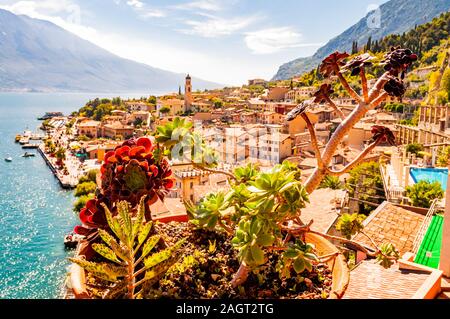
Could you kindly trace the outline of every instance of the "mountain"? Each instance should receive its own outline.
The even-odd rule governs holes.
[[[0,9],[0,91],[59,91],[92,92],[100,93],[105,92],[129,93],[156,92],[171,92],[178,91],[179,85],[183,85],[185,74],[177,74],[125,59],[119,57],[61,28],[50,22],[31,18],[23,15],[16,15],[8,11]],[[194,78],[193,83],[195,89],[208,89],[222,87],[218,84]]]
[[[408,31],[416,26],[427,22],[442,13],[450,10],[450,0],[391,0],[380,6],[381,18],[380,28],[368,28],[371,24],[373,16],[373,12],[371,12],[357,23],[338,36],[329,41],[326,45],[319,49],[312,57],[300,58],[285,64],[280,67],[273,80],[279,80],[288,79],[301,74],[315,68],[324,58],[335,51],[344,51],[351,52],[353,42],[357,41],[359,46],[365,45],[370,37],[374,41],[392,33],[399,34]]]

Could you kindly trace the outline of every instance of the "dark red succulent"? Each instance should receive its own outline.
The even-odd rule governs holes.
[[[319,71],[325,78],[327,78],[333,75],[337,75],[336,70],[340,67],[345,65],[345,62],[342,61],[350,55],[346,53],[347,52],[341,53],[336,51],[323,60],[320,66]]]
[[[87,202],[84,208],[80,211],[79,216],[82,226],[76,226],[74,230],[75,233],[86,236],[94,232],[99,228],[107,228],[108,226],[104,210],[102,203],[107,204],[105,200],[99,199],[92,199]]]
[[[406,91],[403,81],[393,76],[388,76],[388,80],[385,84],[384,86],[384,90],[391,96],[395,97],[402,98]]]
[[[114,214],[115,208],[115,204],[119,201],[126,201],[130,203],[131,207],[136,207],[143,196],[146,196],[146,218],[150,218],[150,205],[154,204],[158,199],[163,200],[167,194],[174,185],[172,174],[168,161],[164,158],[156,160],[153,155],[154,147],[150,139],[146,137],[142,137],[138,139],[131,139],[126,141],[105,155],[104,162],[101,168],[101,183],[100,194],[96,199],[89,201],[80,213],[80,219],[83,225],[75,228],[75,232],[86,235],[91,233],[99,228],[107,227],[107,224],[103,208],[100,203],[104,203]]]
[[[351,76],[355,76],[359,74],[360,74],[362,68],[368,67],[372,65],[371,61],[375,58],[374,57],[367,53],[357,56],[349,61],[342,67],[342,71],[340,72],[345,72],[351,70]]]
[[[384,61],[383,59],[382,64],[386,65],[384,67],[386,71],[390,71],[392,75],[397,76],[401,75],[400,77],[403,79],[407,70],[411,66],[413,62],[417,61],[418,57],[417,55],[413,53],[410,49],[403,49],[399,47],[392,47],[390,52],[388,52],[384,57]]]
[[[147,202],[150,204],[154,203],[158,198],[163,200],[168,191],[173,187],[172,172],[166,159],[164,158],[157,162],[153,155],[154,148],[150,138],[143,137],[136,140],[127,141],[117,147],[114,151],[108,152],[105,156],[105,162],[101,168],[101,177],[102,183],[101,188],[102,194],[113,202],[125,200],[129,202],[133,207],[136,206],[143,195],[147,195]]]
[[[324,102],[328,99],[330,95],[334,93],[334,91],[332,88],[331,84],[322,84],[319,90],[314,93],[314,98],[316,98],[312,101],[315,103],[319,103],[320,104]]]
[[[382,126],[374,125],[376,126],[372,126],[372,128],[371,132],[373,135],[371,143],[372,142],[379,141],[377,142],[382,143],[386,142],[391,145],[394,146],[396,145],[396,139],[394,134],[389,128]]]

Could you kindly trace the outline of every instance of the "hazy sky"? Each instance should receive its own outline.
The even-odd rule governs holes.
[[[224,84],[240,85],[250,78],[260,77],[269,79],[274,75],[281,64],[299,57],[312,55],[318,48],[364,17],[373,5],[382,4],[388,0],[284,0],[280,1],[252,0],[56,0],[19,1],[0,0],[0,8],[6,9],[18,14],[24,14],[37,18],[48,20],[120,56],[179,73],[190,73],[198,77]]]

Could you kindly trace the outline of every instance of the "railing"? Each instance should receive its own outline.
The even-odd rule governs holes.
[[[391,187],[390,183],[388,179],[388,173],[385,168],[385,167],[382,163],[380,166],[380,171],[382,178],[383,185],[386,196],[386,199],[390,202],[397,202],[398,200],[402,200],[405,195],[405,190],[397,188],[397,189]]]
[[[438,199],[434,199],[432,203],[428,212],[419,230],[413,243],[413,250],[412,252],[416,255],[430,224],[433,217],[437,211],[437,205],[439,201]]]

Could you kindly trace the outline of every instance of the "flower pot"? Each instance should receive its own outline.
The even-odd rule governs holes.
[[[332,287],[329,299],[341,299],[345,292],[349,283],[349,269],[344,256],[330,241],[320,236],[306,232],[305,236],[306,242],[314,244],[319,256],[328,255],[339,252],[339,255],[335,258],[327,262],[328,266],[332,269]],[[72,264],[70,270],[70,279],[74,297],[77,299],[83,299],[90,298],[86,288],[85,270],[76,264]],[[172,221],[181,222],[185,222],[187,217],[177,216],[164,217],[166,218],[156,219],[161,222],[168,223]],[[83,242],[81,242],[77,251],[77,256],[83,256]],[[88,260],[90,256],[86,256]]]
[[[332,286],[331,293],[329,299],[341,299],[343,296],[348,286],[350,278],[350,272],[344,255],[340,252],[336,246],[326,239],[318,235],[310,233],[306,233],[305,238],[306,242],[314,244],[318,255],[321,256],[328,255],[339,252],[339,255],[335,258],[327,262],[328,266],[332,269]]]

